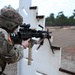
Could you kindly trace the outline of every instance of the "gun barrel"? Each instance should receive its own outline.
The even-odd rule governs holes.
[[[30,24],[25,24],[25,23],[21,25],[20,26],[19,33],[18,31],[16,35],[14,32],[14,35],[11,35],[10,33],[11,39],[15,42],[16,41],[17,42],[18,41],[27,40],[27,39],[35,37],[36,38],[49,38],[47,39],[51,38],[51,35],[49,35],[53,32],[39,30],[37,30],[39,31],[28,28],[30,27]]]

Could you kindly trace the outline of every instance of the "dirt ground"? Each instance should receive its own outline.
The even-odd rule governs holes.
[[[62,54],[61,55],[62,55],[62,61],[65,61],[65,63],[63,63],[61,65],[63,65],[61,66],[62,68],[66,68],[64,66],[66,63],[69,64],[69,63],[67,63],[67,61],[63,60],[63,59],[70,59],[70,62],[71,62],[71,59],[73,61],[73,65],[75,60],[75,57],[74,54],[75,54],[75,29],[72,28],[63,28],[63,29],[56,28],[55,30],[54,28],[51,28],[49,30],[52,31],[52,35],[53,35],[53,43],[52,43],[53,45],[58,46],[62,48]],[[16,63],[15,64],[9,65],[6,67],[5,72],[7,75],[17,75],[17,64]],[[72,68],[73,71],[75,71],[75,68],[74,68],[75,66]],[[69,68],[69,70],[71,70],[71,68],[67,66]],[[71,66],[74,66],[71,64]],[[72,56],[71,55],[72,55]],[[73,69],[74,69],[74,70]]]
[[[53,31],[53,33],[52,33],[54,37],[53,44],[54,45],[58,46],[62,48],[61,55],[61,64],[60,68],[61,68],[69,72],[75,73],[75,29],[73,28],[64,28],[62,29],[58,29]]]

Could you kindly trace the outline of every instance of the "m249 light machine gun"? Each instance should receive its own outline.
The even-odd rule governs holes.
[[[50,36],[51,32],[48,31],[50,30],[44,31],[43,31],[43,27],[40,25],[39,25],[42,29],[42,30],[38,30],[30,29],[30,24],[25,24],[25,23],[21,25],[20,24],[20,28],[18,32],[16,33],[12,33],[10,34],[11,40],[12,40],[14,44],[21,44],[22,39],[23,40],[26,40],[30,38],[30,39],[34,37],[36,38],[40,38],[42,40],[39,45],[37,49],[39,49],[40,46],[43,45],[45,37],[47,39],[48,39],[50,45],[50,49],[51,48],[53,53],[54,53],[53,48],[53,47],[50,41],[51,35]]]

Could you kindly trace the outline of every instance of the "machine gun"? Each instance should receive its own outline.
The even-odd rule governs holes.
[[[25,24],[25,23],[21,25],[20,24],[20,28],[18,32],[16,33],[12,33],[10,34],[11,40],[12,40],[14,44],[21,44],[22,40],[27,40],[27,39],[35,37],[36,38],[40,38],[42,41],[41,40],[40,44],[37,49],[39,49],[40,46],[43,45],[45,37],[46,38],[47,38],[49,42],[50,46],[50,49],[51,47],[53,54],[54,52],[52,48],[51,41],[50,43],[51,34],[50,36],[51,32],[48,31],[50,30],[45,31],[41,30],[38,30],[30,29],[30,24]],[[39,26],[42,28],[43,28],[40,24]],[[44,40],[42,40],[42,39],[43,39]]]

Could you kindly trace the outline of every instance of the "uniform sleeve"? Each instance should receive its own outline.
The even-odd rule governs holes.
[[[15,45],[14,47],[16,56],[17,58],[16,62],[22,59],[23,57],[23,50],[24,48],[20,45]]]

